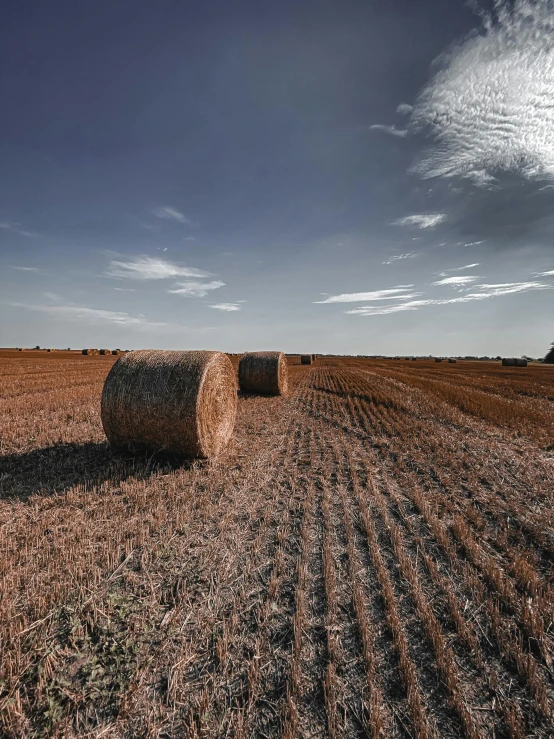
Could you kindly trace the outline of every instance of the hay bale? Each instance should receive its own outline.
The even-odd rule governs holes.
[[[121,354],[121,351],[116,349],[117,350],[112,350],[111,353],[112,355],[116,356]]]
[[[94,350],[92,349],[83,349],[82,352],[83,355],[92,355]]]
[[[315,362],[317,358],[317,355],[316,354],[312,354],[311,357],[312,357],[312,361]]]
[[[514,361],[514,365],[518,367],[527,367],[528,365],[528,360],[524,358],[515,358]]]
[[[312,363],[312,359],[311,355],[301,355],[301,364],[305,365],[309,365]]]
[[[104,430],[109,441],[115,448],[161,452],[188,458],[206,458],[217,456],[227,444],[233,432],[237,409],[237,386],[235,374],[230,361],[223,353],[215,351],[175,351],[143,350],[124,354],[114,364],[105,382],[101,402],[101,417]]]
[[[411,357],[412,361],[417,361],[417,357],[412,357],[412,359]]]
[[[455,363],[458,361],[454,358],[448,358],[448,363]]]
[[[242,391],[271,395],[286,395],[288,388],[288,365],[284,353],[275,351],[267,351],[265,352],[257,352],[245,353],[240,360],[238,370],[239,386]]]
[[[103,356],[110,355],[111,353],[111,351],[106,349],[100,349],[99,352],[99,354]]]
[[[435,358],[435,362],[439,363],[443,361],[442,358],[437,358],[439,357]]]
[[[515,359],[513,358],[503,358],[502,361],[502,366],[515,366]]]

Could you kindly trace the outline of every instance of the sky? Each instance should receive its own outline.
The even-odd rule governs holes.
[[[233,352],[269,349],[339,354],[544,355],[554,337],[554,0],[468,1],[458,0],[247,0],[200,2],[193,0],[6,1],[0,35],[0,346],[216,349]]]

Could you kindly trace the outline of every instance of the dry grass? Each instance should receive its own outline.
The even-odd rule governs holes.
[[[7,737],[76,736],[135,737],[549,737],[553,736],[554,510],[553,367],[532,365],[515,372],[496,363],[458,362],[455,373],[446,363],[322,358],[309,368],[289,359],[290,391],[286,398],[253,396],[240,397],[236,429],[224,454],[215,461],[175,466],[146,457],[119,458],[110,451],[102,432],[99,410],[103,381],[116,358],[14,351],[1,356],[0,557],[0,734]]]

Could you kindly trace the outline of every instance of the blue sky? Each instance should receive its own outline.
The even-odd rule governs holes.
[[[544,354],[551,340],[554,279],[554,51],[551,46],[553,0],[467,4],[460,0],[412,0],[269,2],[36,2],[6,3],[0,35],[0,93],[3,104],[0,132],[0,344],[5,346],[215,348],[230,351],[270,349],[340,353]]]

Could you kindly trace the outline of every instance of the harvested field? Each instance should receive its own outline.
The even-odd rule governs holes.
[[[62,736],[67,737],[552,737],[554,733],[554,366],[530,365],[517,371],[493,362],[434,363],[321,357],[309,366],[290,356],[288,397],[240,396],[235,434],[219,459],[176,467],[149,457],[132,459],[113,456],[100,424],[100,394],[114,358],[13,351],[0,355],[0,646],[0,735],[8,737]]]

